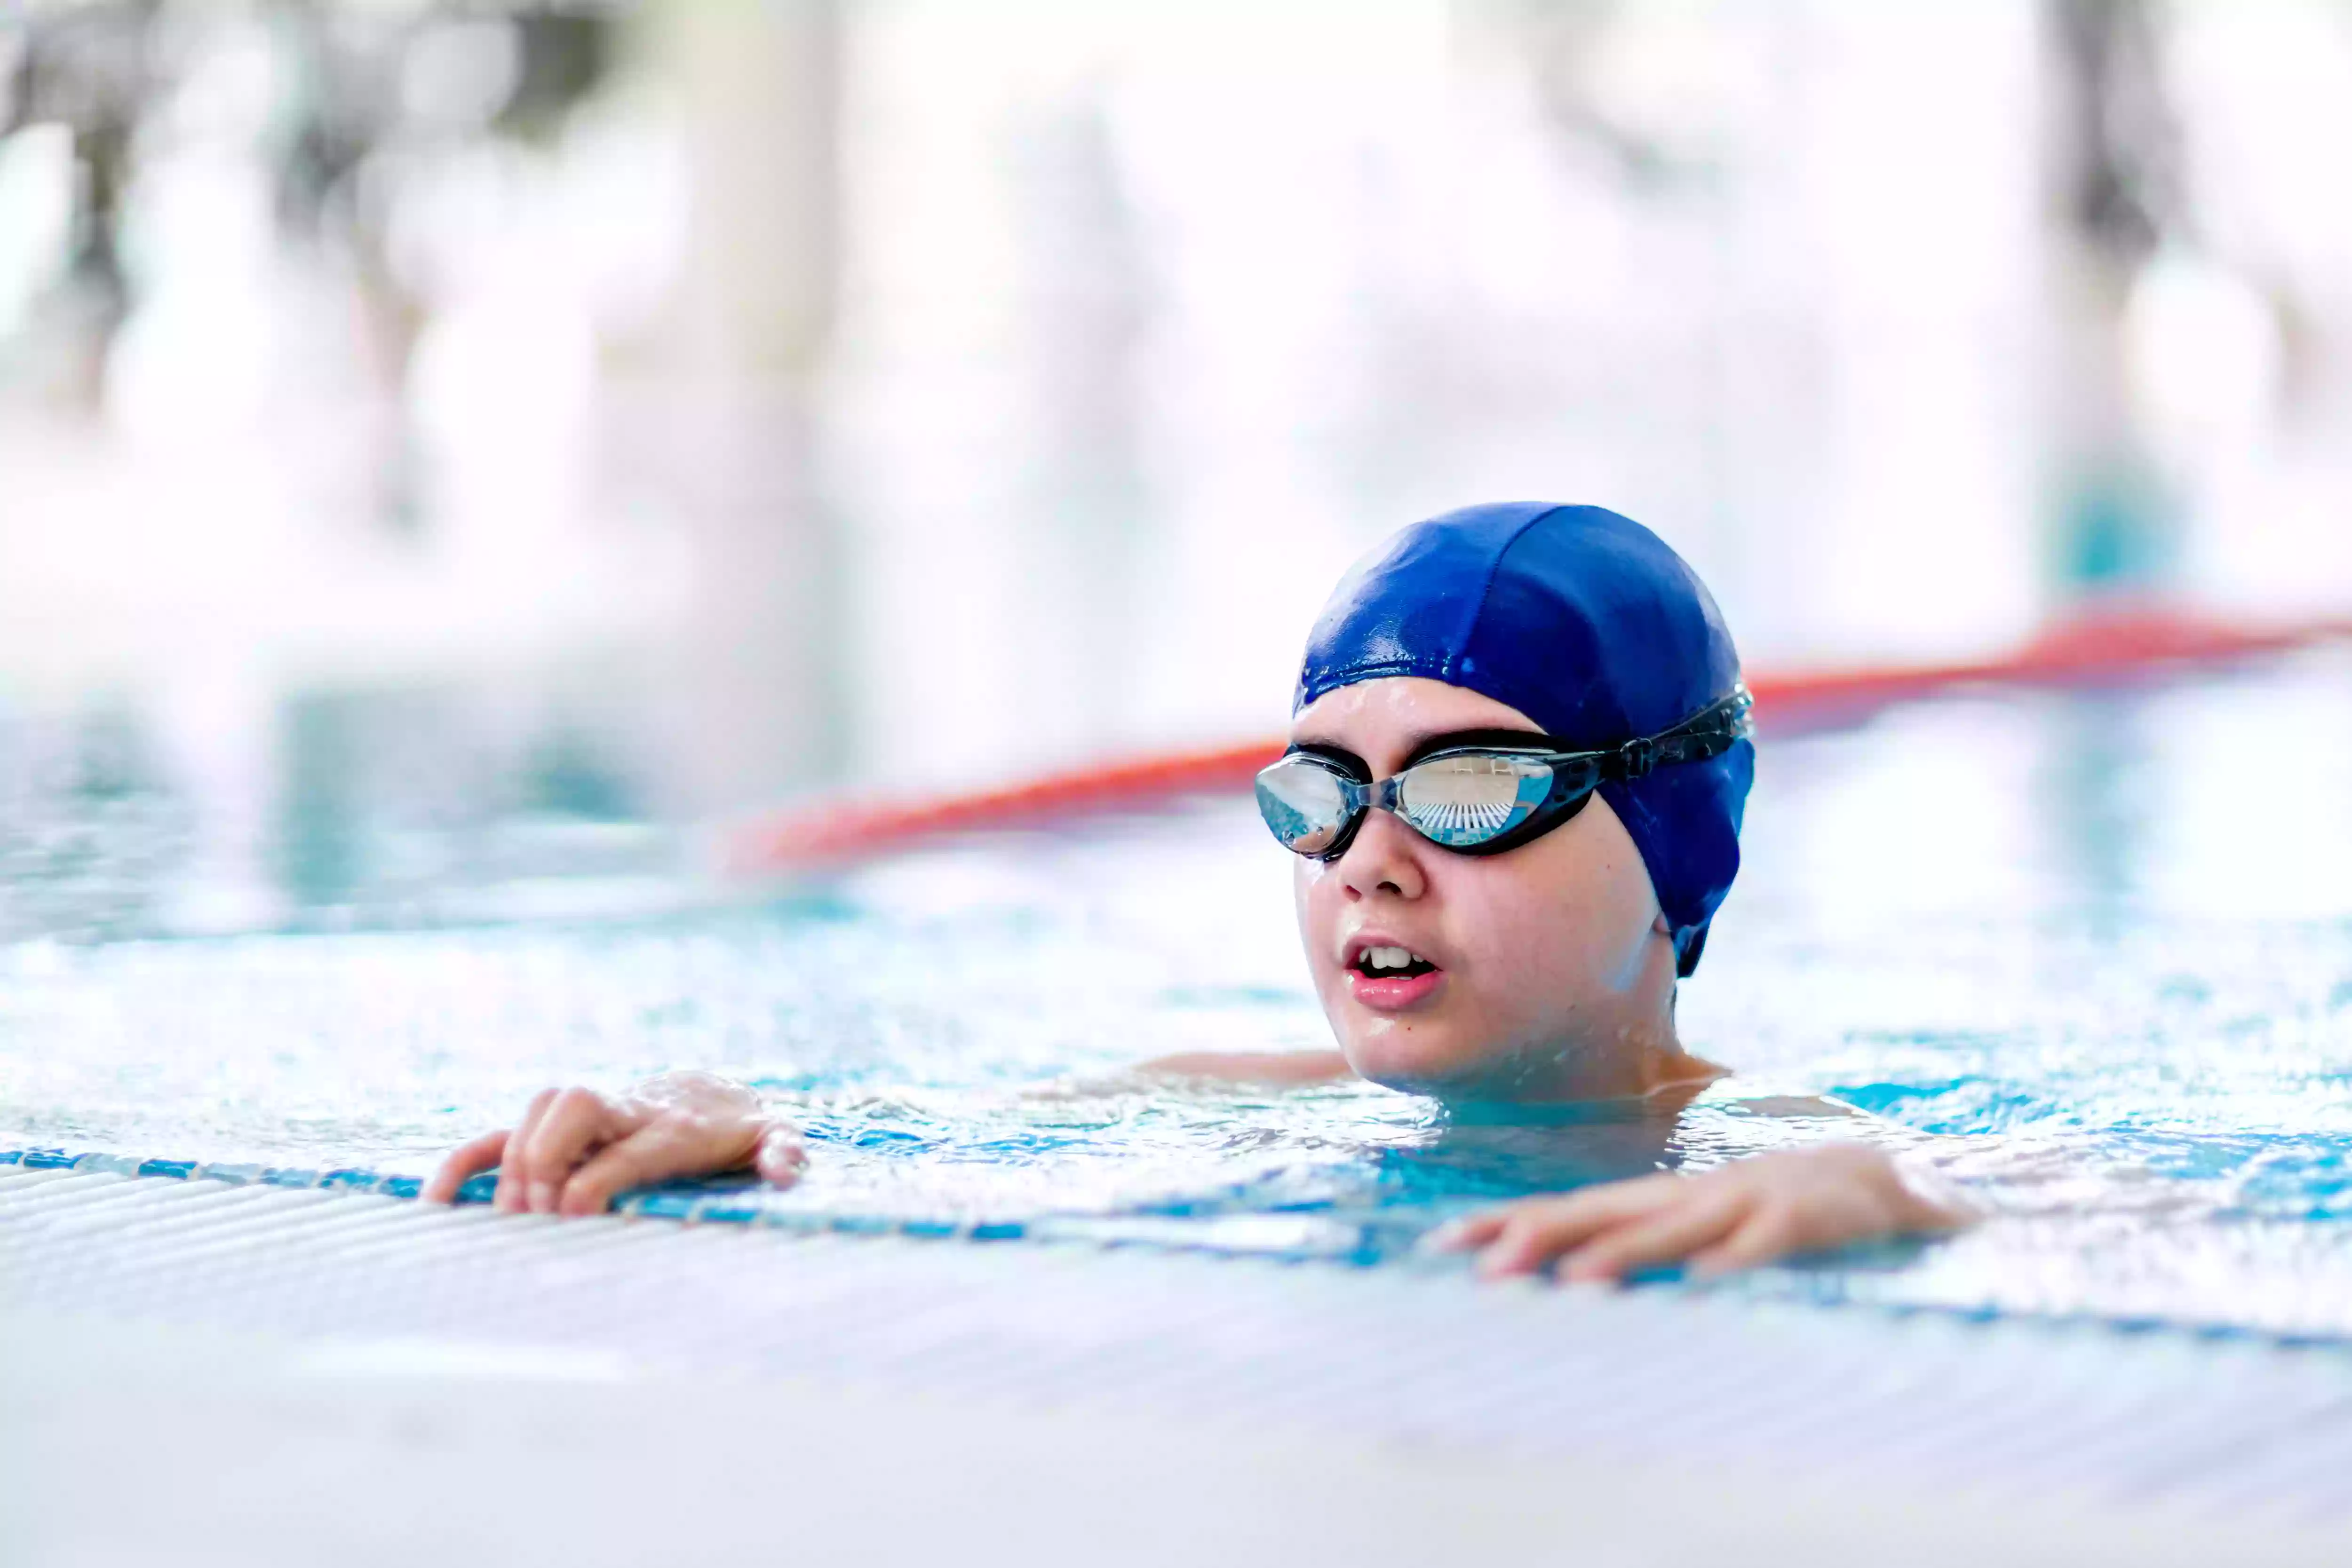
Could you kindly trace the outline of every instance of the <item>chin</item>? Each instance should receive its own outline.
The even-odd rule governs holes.
[[[1390,1089],[1440,1097],[1462,1093],[1484,1078],[1493,1067],[1482,1042],[1466,1041],[1445,1028],[1418,1024],[1410,1031],[1391,1026],[1370,1035],[1354,1034],[1348,1039],[1342,1051],[1351,1069],[1366,1080]]]

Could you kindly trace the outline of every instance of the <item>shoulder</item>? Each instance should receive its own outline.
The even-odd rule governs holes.
[[[1870,1120],[1866,1112],[1832,1098],[1818,1095],[1776,1092],[1767,1087],[1727,1079],[1710,1085],[1693,1100],[1693,1103],[1727,1114],[1778,1120]]]

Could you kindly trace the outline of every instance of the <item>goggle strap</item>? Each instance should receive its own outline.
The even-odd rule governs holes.
[[[1642,779],[1662,765],[1705,760],[1725,752],[1748,733],[1752,698],[1742,685],[1730,696],[1671,729],[1654,737],[1639,737],[1622,744],[1612,759],[1617,777],[1628,780]]]

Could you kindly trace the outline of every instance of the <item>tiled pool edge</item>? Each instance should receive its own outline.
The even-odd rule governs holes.
[[[715,1183],[684,1183],[624,1193],[607,1218],[665,1220],[683,1226],[720,1226],[806,1237],[882,1238],[927,1242],[1020,1242],[1034,1248],[1122,1249],[1185,1254],[1277,1266],[1349,1267],[1346,1260],[1260,1252],[1176,1239],[1106,1231],[1086,1219],[1045,1218],[1024,1222],[886,1218],[814,1210],[793,1210],[741,1202],[738,1195],[760,1185],[749,1177]],[[2239,1323],[2116,1314],[2015,1311],[1860,1297],[1797,1289],[1754,1295],[1752,1304],[1791,1311],[1947,1322],[1987,1332],[2095,1332],[2119,1337],[2150,1337],[2189,1344],[2238,1344],[2342,1355],[2352,1364],[2352,1333],[2283,1330]],[[0,1178],[12,1168],[385,1197],[417,1202],[425,1178],[382,1174],[356,1167],[318,1169],[34,1148],[0,1151]],[[1733,1302],[1748,1300],[1738,1281],[1688,1284],[1670,1271],[1638,1281],[1633,1290]],[[457,1206],[479,1208],[490,1203],[498,1178],[494,1170],[471,1178],[458,1188]],[[1440,1262],[1435,1271],[1452,1272],[1456,1266]]]
[[[1681,1291],[1600,1292],[1475,1283],[1423,1270],[1283,1267],[1259,1259],[1097,1246],[957,1247],[914,1239],[490,1215],[372,1196],[38,1166],[0,1177],[0,1319],[79,1323],[89,1341],[181,1329],[236,1333],[283,1359],[397,1385],[506,1387],[550,1378],[667,1388],[689,1405],[705,1389],[820,1385],[972,1409],[1065,1410],[1128,1432],[1199,1425],[1244,1435],[1282,1428],[1373,1450],[1431,1454],[1467,1475],[1491,1452],[1524,1468],[1599,1456],[1672,1466],[1709,1486],[1719,1472],[1843,1479],[1858,1504],[1890,1487],[1945,1498],[1979,1488],[2112,1521],[2140,1507],[2178,1507],[2247,1528],[2297,1520],[2352,1532],[2352,1363],[2333,1353],[2042,1325],[1994,1333],[1946,1317],[1843,1313]],[[34,1338],[0,1348],[46,1355]]]
[[[2202,1514],[2156,1500],[2006,1499],[1992,1507],[1983,1490],[1856,1484],[1851,1473],[1628,1461],[1602,1448],[1563,1457],[1469,1453],[1431,1444],[1092,1408],[1025,1409],[897,1387],[883,1392],[802,1380],[752,1384],[448,1371],[394,1376],[359,1352],[320,1357],[205,1332],[0,1312],[0,1341],[42,1344],[38,1366],[0,1367],[0,1561],[272,1564],[610,1563],[775,1559],[785,1547],[795,1559],[872,1563],[1200,1564],[1279,1568],[1334,1560],[1377,1568],[1473,1561],[1579,1562],[1654,1568],[1901,1562],[1915,1568],[2124,1564],[2135,1568],[2285,1567],[2342,1560],[2352,1541],[2344,1521]],[[127,1433],[198,1434],[123,1489]]]
[[[887,1234],[925,1239],[989,1240],[1023,1239],[1029,1228],[1020,1223],[981,1220],[967,1222],[915,1218],[892,1220],[814,1211],[799,1212],[741,1203],[735,1195],[759,1187],[755,1178],[670,1184],[623,1193],[610,1212],[627,1218],[660,1218],[695,1224],[734,1224],[824,1233]],[[318,1168],[273,1166],[253,1162],[218,1162],[121,1155],[105,1151],[71,1152],[59,1148],[0,1149],[0,1169],[56,1170],[176,1180],[206,1180],[236,1186],[263,1186],[376,1196],[413,1201],[419,1198],[425,1178],[380,1173],[359,1167]],[[455,1202],[462,1206],[488,1205],[495,1193],[497,1173],[477,1175],[460,1186]]]

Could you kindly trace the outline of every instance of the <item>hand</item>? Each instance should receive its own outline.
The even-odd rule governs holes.
[[[452,1202],[464,1180],[496,1165],[500,1170],[493,1204],[499,1211],[576,1215],[602,1214],[618,1191],[662,1179],[752,1168],[778,1187],[793,1185],[807,1161],[797,1127],[772,1115],[753,1090],[711,1074],[688,1071],[657,1078],[620,1097],[582,1088],[543,1090],[532,1099],[518,1126],[478,1136],[448,1155],[421,1192],[425,1201]]]
[[[1532,1274],[1558,1260],[1559,1278],[1572,1281],[1617,1281],[1630,1270],[1680,1262],[1695,1276],[1710,1277],[1800,1254],[1894,1235],[1940,1233],[1963,1227],[1974,1217],[1955,1199],[1937,1197],[1912,1184],[1886,1153],[1859,1144],[1831,1144],[1739,1159],[1696,1176],[1662,1174],[1598,1186],[1574,1193],[1526,1199],[1449,1225],[1432,1234],[1428,1245],[1443,1250],[1477,1250],[1476,1270],[1485,1278]]]

